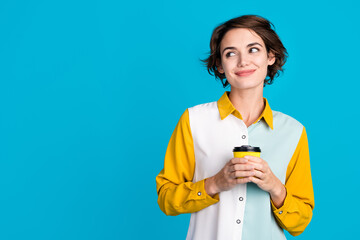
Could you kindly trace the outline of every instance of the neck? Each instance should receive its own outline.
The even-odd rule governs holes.
[[[246,126],[249,126],[257,120],[263,111],[265,106],[263,98],[263,85],[261,88],[244,90],[242,89],[232,88],[230,93],[229,98],[233,105],[240,113]]]

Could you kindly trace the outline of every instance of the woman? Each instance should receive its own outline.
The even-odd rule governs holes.
[[[254,15],[245,15],[225,22],[214,29],[210,42],[211,54],[205,61],[209,72],[220,78],[225,88],[229,83],[232,91],[224,93],[218,101],[199,105],[186,110],[181,117],[171,137],[165,157],[164,168],[156,178],[158,195],[158,202],[161,209],[166,215],[177,215],[183,213],[191,213],[190,224],[187,239],[257,239],[285,239],[283,228],[295,236],[303,232],[311,220],[314,201],[307,137],[304,126],[293,118],[280,112],[271,110],[267,99],[263,97],[263,87],[272,83],[286,61],[287,52],[268,20]],[[232,148],[242,145],[251,145],[261,148],[261,157],[247,156],[243,158],[233,158]]]

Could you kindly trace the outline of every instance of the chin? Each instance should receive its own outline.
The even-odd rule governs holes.
[[[239,90],[243,90],[254,89],[261,87],[259,86],[263,87],[264,81],[260,82],[247,82],[243,81],[245,82],[239,82],[233,83],[233,84],[229,82],[231,86],[231,89],[235,89],[235,88]]]

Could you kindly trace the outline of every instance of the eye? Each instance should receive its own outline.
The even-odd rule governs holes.
[[[226,52],[226,57],[230,57],[235,55],[235,53],[233,52],[228,52],[227,54]]]
[[[258,52],[260,50],[258,48],[252,47],[254,48],[250,48],[249,52],[252,53]]]

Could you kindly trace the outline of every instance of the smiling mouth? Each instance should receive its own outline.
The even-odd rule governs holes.
[[[251,69],[253,70],[247,70],[239,71],[235,73],[237,76],[243,77],[248,76],[255,72],[255,69]]]

